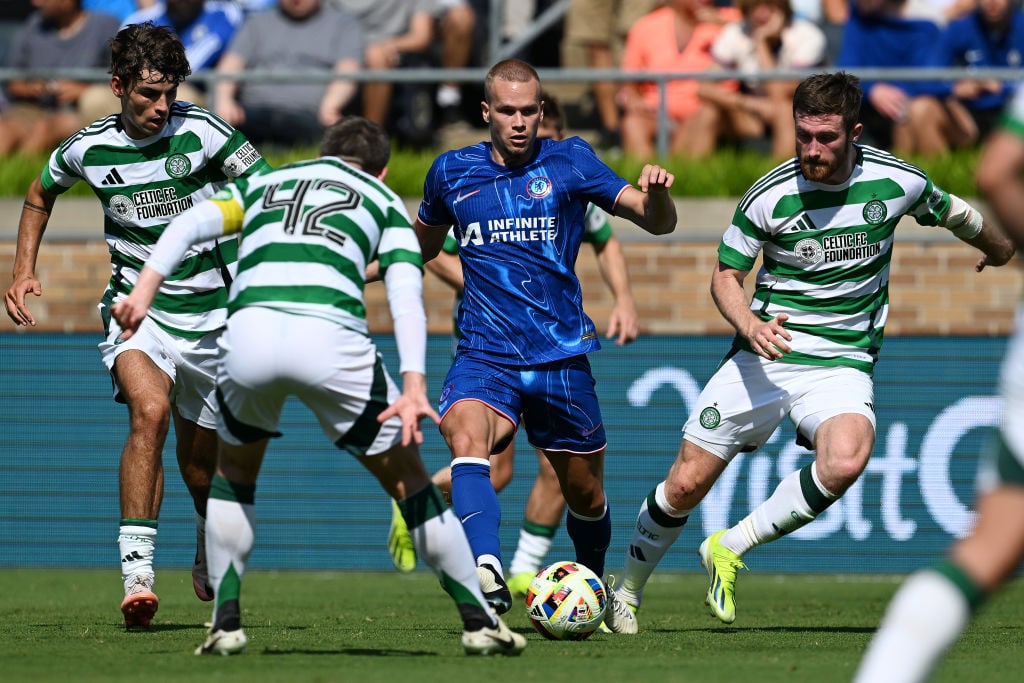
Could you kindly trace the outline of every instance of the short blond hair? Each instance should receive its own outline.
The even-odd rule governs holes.
[[[504,60],[494,65],[489,71],[484,82],[484,91],[485,101],[491,102],[493,94],[493,81],[498,80],[525,83],[536,81],[540,86],[540,78],[534,67],[522,60],[513,58]],[[538,95],[541,90],[538,86]]]

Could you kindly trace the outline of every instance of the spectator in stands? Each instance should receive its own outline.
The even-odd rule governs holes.
[[[845,26],[837,66],[854,72],[863,68],[897,68],[926,67],[931,64],[930,50],[941,38],[941,29],[932,21],[912,17],[907,10],[907,0],[853,0],[853,5]],[[922,83],[909,81],[893,82],[864,79],[862,86],[865,95],[862,105],[861,121],[863,125],[862,142],[905,154],[914,153],[913,138],[908,126],[909,105],[912,98],[921,92]]]
[[[354,16],[341,10],[321,6],[320,0],[279,0],[277,7],[248,15],[217,66],[218,74],[228,75],[254,69],[277,71],[332,71],[340,77],[327,83],[297,80],[292,82],[218,80],[215,89],[215,112],[242,132],[255,144],[284,146],[315,145],[327,127],[338,121],[357,90],[355,82],[343,76],[359,71],[363,50],[363,32]]]
[[[156,2],[128,16],[124,21],[124,26],[149,22],[170,28],[181,40],[185,48],[193,73],[213,70],[244,18],[240,5],[231,1],[209,0],[166,0],[161,2]],[[117,101],[111,99],[109,86],[102,84],[94,84],[82,96],[80,104],[81,115],[84,120],[94,120],[117,110]],[[206,107],[206,85],[201,79],[194,83],[188,82],[180,84],[177,97],[179,101],[190,101]]]
[[[215,68],[243,21],[244,16],[241,6],[232,0],[166,0],[132,14],[124,24],[141,23],[151,21],[155,24],[169,27],[179,36],[185,48],[194,75]],[[198,99],[192,99],[179,87],[179,99],[189,100],[202,104],[203,96],[197,92]],[[196,87],[205,89],[205,84],[199,81]]]
[[[973,146],[993,129],[1004,107],[1015,91],[1012,85],[998,79],[978,79],[968,78],[949,84],[939,84],[936,92],[915,97],[909,105],[909,129],[914,151],[923,155],[943,154],[951,149]],[[941,39],[934,44],[933,64],[939,68],[960,67],[980,69],[998,67],[1021,68],[1024,55],[1024,13],[1019,9],[1016,0],[978,0],[978,7],[965,17],[955,20],[945,28]]]
[[[436,23],[441,45],[441,67],[446,68],[464,68],[470,65],[473,54],[477,16],[476,12],[468,0],[439,0],[436,16]],[[441,124],[455,123],[462,120],[462,91],[461,84],[454,82],[440,83],[436,93],[436,103],[441,113]]]
[[[112,15],[123,21],[129,16],[139,10],[152,6],[157,0],[82,0],[82,7],[87,11],[101,12]]]
[[[365,65],[367,69],[389,69],[428,65],[428,52],[434,41],[434,18],[435,0],[331,0],[336,6],[357,17],[365,32]],[[364,82],[361,93],[363,116],[393,131],[395,126],[390,125],[394,84],[388,81]],[[404,109],[405,116],[421,113]],[[431,113],[429,106],[424,113]]]
[[[738,0],[737,5],[742,13],[742,20],[726,24],[711,47],[712,67],[754,74],[778,69],[792,71],[823,66],[826,56],[826,38],[821,29],[811,21],[795,18],[789,0]],[[697,157],[711,154],[722,137],[735,141],[742,139],[762,139],[770,134],[772,156],[780,160],[792,157],[796,145],[792,115],[792,100],[798,80],[744,81],[738,90],[732,82],[701,81],[697,90],[703,103],[692,121],[697,130],[689,153]]]
[[[117,33],[120,23],[113,15],[89,12],[83,9],[80,0],[36,0],[38,9],[15,34],[7,50],[6,66],[19,69],[104,68],[109,62],[109,40]],[[27,78],[10,80],[6,86],[6,104],[0,115],[0,156],[19,151],[30,154],[43,154],[83,126],[78,110],[79,99],[90,84],[86,81],[66,79]]]
[[[627,36],[622,66],[624,71],[658,71],[675,72],[707,70],[712,64],[710,48],[727,22],[741,18],[739,12],[732,8],[713,8],[710,0],[669,0],[665,6],[643,16],[634,23]],[[621,126],[624,153],[637,158],[649,158],[654,155],[654,142],[658,122],[659,90],[655,82],[630,82],[625,84],[620,93],[624,111]],[[694,139],[698,131],[693,124],[693,117],[702,105],[697,93],[699,82],[691,78],[670,81],[666,90],[667,110],[673,126],[670,149],[672,153],[690,154],[690,150],[701,148]]]
[[[586,66],[596,69],[613,69],[618,68],[626,35],[637,19],[650,12],[661,3],[656,0],[571,0],[565,20],[565,39],[563,43],[563,50],[579,49],[583,51]],[[598,131],[597,146],[602,149],[609,149],[621,146],[620,111],[616,100],[617,82],[599,81],[591,84],[600,124]],[[563,51],[563,64],[569,64],[570,56]]]

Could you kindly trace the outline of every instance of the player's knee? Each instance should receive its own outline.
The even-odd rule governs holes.
[[[163,396],[153,394],[132,399],[129,403],[129,411],[132,429],[142,429],[148,431],[159,431],[166,432],[169,426],[170,418],[170,402]]]
[[[867,455],[856,452],[838,454],[833,453],[826,463],[819,459],[817,470],[822,485],[830,492],[837,495],[841,495],[851,486],[855,483],[867,465]]]

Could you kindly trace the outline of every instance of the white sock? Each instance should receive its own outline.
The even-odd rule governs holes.
[[[661,482],[645,499],[639,511],[623,568],[620,585],[616,587],[616,592],[629,603],[635,606],[640,605],[644,588],[653,571],[680,534],[690,511],[677,510],[669,504],[664,493],[665,482]]]
[[[130,578],[138,575],[147,575],[154,578],[153,558],[157,529],[149,526],[131,525],[122,524],[119,528],[118,542],[121,561],[121,573],[126,592]]]
[[[241,503],[237,501],[211,497],[208,502],[206,528],[206,550],[210,583],[218,597],[215,605],[221,602],[220,597],[221,583],[232,568],[233,581],[240,580],[245,571],[255,538],[255,512],[253,503]],[[231,593],[237,592],[237,586],[231,586]]]
[[[816,463],[808,468],[795,471],[782,480],[768,499],[758,506],[745,518],[725,532],[719,541],[722,545],[741,556],[755,546],[775,540],[804,526],[812,521],[838,497],[825,489],[821,484],[816,472]]]
[[[890,603],[880,626],[868,647],[854,679],[855,683],[915,683],[925,680],[947,650],[967,627],[971,616],[971,608],[967,596],[950,578],[936,571],[926,570],[911,575],[895,595]]]
[[[510,576],[515,576],[523,573],[538,574],[553,543],[553,537],[554,529],[551,529],[551,535],[542,535],[534,533],[525,525],[521,528],[517,547],[510,565]],[[549,528],[533,524],[530,528]]]

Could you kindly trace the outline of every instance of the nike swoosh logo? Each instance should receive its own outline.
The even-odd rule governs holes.
[[[581,432],[582,436],[587,437],[591,436],[595,432],[601,427],[603,423],[599,423],[598,425],[588,430],[582,430]]]
[[[459,203],[464,200],[480,192],[480,190],[478,189],[464,195],[460,190],[456,198],[453,202],[455,204]]]
[[[492,637],[493,640],[502,647],[506,649],[515,649],[515,641],[510,638],[506,639],[503,639],[493,636]]]
[[[471,518],[477,515],[482,514],[482,511],[475,511],[465,516],[460,518],[460,522],[464,523]]]

